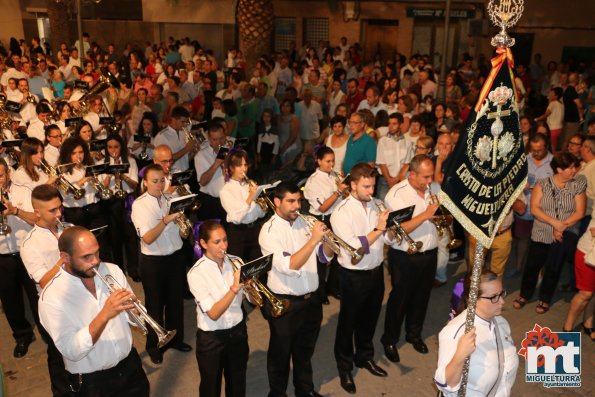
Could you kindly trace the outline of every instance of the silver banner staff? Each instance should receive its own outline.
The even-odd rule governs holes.
[[[445,168],[445,177],[439,200],[477,241],[472,272],[465,332],[469,332],[474,327],[475,311],[478,296],[479,278],[484,260],[484,248],[490,248],[500,225],[517,197],[522,192],[527,180],[527,159],[525,155],[519,121],[518,98],[513,74],[514,62],[510,47],[514,46],[514,40],[505,31],[516,24],[524,9],[523,0],[489,0],[488,12],[493,24],[500,28],[500,32],[491,40],[491,44],[497,48],[495,57],[491,59],[492,68],[480,92],[479,99],[470,115],[453,154]],[[470,356],[465,359],[458,396],[464,397],[466,393]]]

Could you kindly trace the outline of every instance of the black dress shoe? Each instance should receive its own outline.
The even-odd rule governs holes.
[[[322,300],[322,304],[325,305],[329,305],[330,303],[329,299],[327,298],[329,297],[324,297]]]
[[[396,363],[400,362],[400,358],[397,347],[395,344],[391,344],[387,345],[384,345],[384,351],[385,355],[389,361]]]
[[[161,351],[157,350],[158,351],[148,351],[149,356],[152,363],[157,365],[162,363],[163,361],[163,355]]]
[[[25,356],[27,354],[29,345],[35,340],[35,336],[33,335],[17,342],[13,352],[13,357],[16,358],[21,358]]]
[[[349,372],[340,372],[339,374],[341,387],[347,392],[351,394],[355,394],[356,392],[356,386],[353,380],[352,374]]]
[[[172,344],[170,347],[179,351],[184,352],[190,352],[192,349],[193,348],[189,345],[183,342],[178,342],[180,343]]]
[[[412,344],[415,350],[422,354],[427,354],[429,350],[428,349],[427,345],[424,343],[422,339],[406,339],[407,342]]]
[[[355,365],[359,368],[363,368],[367,370],[373,375],[381,377],[385,377],[388,375],[386,371],[382,368],[375,364],[372,360],[368,360],[363,363]]]

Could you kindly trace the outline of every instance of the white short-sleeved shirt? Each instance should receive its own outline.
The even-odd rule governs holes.
[[[410,206],[415,205],[415,207],[412,218],[424,212],[429,204],[430,194],[429,190],[426,190],[424,198],[420,197],[414,188],[410,184],[408,180],[404,180],[394,186],[390,189],[385,197],[385,206],[393,211],[399,210]],[[423,243],[420,253],[437,248],[438,242],[436,227],[431,221],[426,220],[408,235],[415,241],[419,241]],[[392,248],[403,251],[407,251],[408,247],[408,243],[403,240],[399,246],[396,241],[391,244]]]
[[[173,154],[178,152],[184,148],[186,144],[186,138],[183,132],[174,130],[171,126],[168,126],[161,131],[154,137],[154,146],[165,145],[169,146]],[[189,167],[189,163],[188,154],[185,155],[176,160],[172,167],[171,172],[182,171],[186,171]]]
[[[13,174],[11,178],[12,180],[12,186],[11,188],[13,203],[18,208],[31,213],[33,210],[31,199],[31,194],[34,188],[40,185],[47,183],[48,179],[47,175],[37,168],[35,170],[39,177],[38,181],[33,181],[21,165]]]
[[[169,255],[181,249],[183,243],[179,233],[179,227],[173,222],[168,223],[157,239],[150,244],[146,244],[141,237],[156,226],[165,216],[169,214],[169,205],[164,196],[157,198],[146,192],[133,202],[131,217],[134,225],[140,238],[141,248],[141,253],[146,255],[161,256]]]
[[[249,195],[249,185],[245,182],[239,182],[231,178],[223,187],[220,192],[220,197],[221,203],[227,214],[227,222],[235,224],[249,224],[264,216],[265,215],[260,206],[253,201],[249,204],[245,203]]]
[[[36,117],[32,120],[31,120],[27,129],[27,136],[29,137],[36,138],[43,142],[45,141],[45,127],[46,127],[44,123]]]
[[[129,320],[126,312],[122,312],[115,317],[109,320],[97,341],[93,343],[89,328],[90,323],[94,320],[102,309],[111,293],[106,285],[96,275],[94,279],[96,291],[96,298],[86,289],[80,278],[72,275],[64,270],[60,270],[48,284],[40,294],[39,307],[40,321],[49,334],[63,357],[66,370],[73,374],[85,374],[112,368],[129,355],[132,345],[132,337]],[[102,262],[99,267],[99,271],[103,276],[110,274],[126,289],[131,290],[123,272],[114,264]]]
[[[394,177],[398,175],[403,165],[409,163],[412,153],[407,143],[406,139],[402,136],[395,137],[388,135],[379,139],[377,151],[376,163],[386,165],[391,176]]]
[[[309,229],[305,222],[300,218],[291,223],[275,214],[264,224],[260,232],[259,241],[263,255],[273,254],[273,261],[272,268],[269,272],[267,285],[273,293],[299,296],[316,291],[319,285],[316,255],[323,261],[330,260],[324,254],[321,243],[317,247],[299,270],[290,270],[290,262],[291,256],[302,248],[310,239]]]
[[[6,215],[6,223],[11,229],[10,233],[4,235],[0,235],[0,254],[7,254],[18,253],[23,241],[31,230],[32,226],[17,216],[13,215]],[[14,204],[10,188],[8,192],[9,200]]]
[[[564,104],[559,101],[554,101],[549,103],[547,108],[551,113],[547,118],[546,122],[551,131],[552,130],[562,129],[564,122]]]
[[[387,111],[388,109],[386,104],[381,101],[380,101],[374,106],[370,106],[367,100],[368,99],[363,99],[358,106],[357,111],[363,110],[366,109],[371,111],[375,115],[379,112],[377,111],[383,110]]]
[[[514,383],[519,362],[517,351],[512,338],[509,324],[503,317],[497,316],[489,322],[476,315],[474,323],[476,330],[476,349],[470,358],[469,375],[467,386],[467,397],[486,397],[497,381],[500,367],[495,329],[495,322],[498,327],[503,349],[503,373],[498,388],[495,393],[495,397],[509,397]],[[465,321],[468,310],[465,310],[447,324],[441,331],[439,335],[439,352],[438,363],[434,378],[435,385],[443,392],[445,397],[456,397],[461,383],[450,387],[446,383],[445,370],[455,353],[458,345],[458,340],[465,332]]]
[[[363,247],[366,253],[361,261],[356,265],[352,265],[351,260],[351,256],[342,248],[338,260],[340,265],[350,270],[371,270],[381,265],[384,259],[384,255],[383,250],[385,242],[384,235],[380,236],[371,246],[368,241],[367,234],[377,226],[379,214],[378,207],[372,201],[363,203],[350,195],[334,210],[331,216],[331,225],[334,233],[352,247],[356,249]]]
[[[97,197],[97,193],[91,181],[89,179],[82,187],[85,191],[85,195],[77,201],[71,193],[63,196],[63,204],[65,208],[81,208],[87,205],[93,204],[101,200]],[[62,177],[77,187],[76,183],[85,177],[85,167],[80,168],[74,167],[71,172],[63,172]],[[103,183],[103,175],[98,175],[97,177],[100,183]]]
[[[222,299],[227,293],[234,282],[234,270],[232,265],[225,259],[223,262],[223,268],[221,271],[217,263],[203,255],[190,270],[187,275],[189,288],[194,296],[197,307],[197,327],[204,331],[211,331],[229,329],[241,322],[243,318],[241,305],[244,292],[240,291],[235,297],[226,311],[215,321],[210,318],[207,313],[212,309],[213,305]]]
[[[202,146],[199,152],[194,156],[194,162],[197,180],[200,182],[201,176],[212,166],[216,159],[217,154],[213,149],[211,145],[207,144]],[[222,167],[218,167],[208,184],[200,186],[200,191],[213,197],[219,197],[221,189],[222,189],[225,183]]]
[[[40,280],[48,271],[54,267],[60,258],[60,254],[58,246],[58,241],[59,235],[57,236],[48,229],[35,225],[31,231],[27,235],[23,241],[20,248],[20,256],[30,277],[36,284],[39,293],[42,290],[39,286]]]
[[[50,166],[54,167],[57,165],[59,158],[59,148],[49,144],[47,144],[44,149],[44,158],[45,160]]]
[[[336,179],[332,174],[321,171],[318,168],[308,179],[304,188],[304,196],[310,205],[309,210],[312,215],[330,215],[333,211],[340,203],[342,200],[340,196],[330,208],[323,213],[319,211],[320,206],[333,194],[337,191]]]

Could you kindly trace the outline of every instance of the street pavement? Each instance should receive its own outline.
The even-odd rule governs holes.
[[[437,360],[438,342],[437,335],[445,322],[449,311],[450,295],[453,285],[465,269],[464,263],[449,264],[449,281],[445,286],[433,290],[424,329],[424,338],[430,352],[425,355],[418,354],[409,343],[402,342],[398,345],[401,360],[399,364],[390,363],[384,356],[379,340],[382,333],[384,321],[384,309],[390,288],[390,277],[385,270],[385,298],[375,337],[376,351],[376,360],[390,375],[386,378],[378,378],[363,370],[354,370],[354,378],[357,388],[357,396],[367,397],[394,396],[437,396],[432,380]],[[8,397],[43,397],[50,396],[49,380],[46,363],[45,345],[36,331],[37,339],[30,347],[29,352],[23,359],[13,359],[12,354],[14,342],[4,314],[0,318],[0,362],[3,366]],[[151,397],[198,395],[199,376],[195,354],[169,350],[165,352],[163,364],[157,366],[152,364],[144,349],[144,336],[134,331],[134,344],[141,355],[151,386]],[[510,323],[515,344],[519,348],[525,333],[533,328],[534,324],[551,327],[553,331],[560,331],[572,297],[571,293],[557,293],[551,310],[542,316],[534,312],[536,301],[531,302],[520,312],[512,307],[512,300],[518,296],[520,277],[503,280],[508,293],[503,315]],[[313,361],[315,385],[323,396],[350,396],[340,386],[333,354],[333,349],[340,302],[330,297],[331,304],[324,307],[324,317]],[[512,390],[512,396],[565,396],[595,396],[595,344],[582,334],[582,386],[578,388],[546,388],[537,384],[525,382],[525,361],[521,356],[516,382]],[[268,392],[266,368],[266,356],[269,332],[268,327],[259,310],[253,310],[248,316],[248,327],[250,354],[248,365],[247,397],[265,397]],[[196,318],[194,300],[185,300],[185,341],[194,347]],[[142,299],[142,285],[129,280],[135,292]],[[294,396],[291,378],[288,389],[288,396]]]

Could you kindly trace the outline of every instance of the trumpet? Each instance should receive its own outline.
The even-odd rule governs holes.
[[[140,302],[130,299],[134,306],[134,309],[138,311],[138,315],[134,310],[126,310],[129,317],[141,332],[146,335],[148,332],[147,323],[157,335],[158,339],[158,347],[160,348],[168,344],[173,339],[176,334],[176,330],[167,331],[156,322],[153,318],[148,315],[145,307]],[[124,289],[122,286],[111,274],[101,275],[97,268],[95,267],[92,269],[97,276],[107,287],[110,294],[120,289]]]
[[[322,239],[336,255],[340,255],[342,248],[346,251],[351,258],[351,264],[355,266],[362,260],[365,254],[365,251],[363,247],[356,249],[340,238],[330,230],[323,237]],[[315,225],[315,223],[319,221],[314,217],[310,215],[305,215],[297,211],[298,216],[304,220],[311,232]]]
[[[439,203],[440,214],[431,221],[436,227],[439,237],[443,236],[445,232],[447,233],[449,238],[449,242],[447,245],[447,249],[455,249],[459,248],[462,244],[461,240],[455,238],[453,231],[451,227],[452,223],[452,218],[444,214],[448,211],[441,205],[437,196],[431,192],[430,184],[428,186],[428,190],[430,194],[429,200],[431,204]]]
[[[392,219],[393,225],[387,227],[387,230],[394,234],[398,245],[404,240],[408,245],[407,254],[411,255],[419,252],[423,245],[423,242],[419,241],[414,241],[404,229],[396,219]],[[386,208],[383,203],[379,200],[374,200],[379,212],[383,212]]]
[[[188,238],[191,234],[193,229],[193,226],[190,220],[186,217],[184,213],[182,211],[181,216],[175,218],[174,223],[179,226],[180,232],[180,236],[184,239]],[[165,198],[169,205],[169,201],[167,197],[162,192],[162,196]]]
[[[197,153],[200,149],[200,147],[205,140],[207,139],[205,137],[201,132],[198,136],[194,134],[191,130],[191,123],[189,123],[181,129],[184,132],[187,142],[191,142],[193,146],[193,150]]]
[[[347,198],[350,194],[350,191],[349,186],[342,190],[339,190],[341,184],[345,184],[345,183],[348,177],[349,179],[350,174],[347,174],[347,176],[343,177],[342,173],[339,173],[332,171],[331,174],[335,179],[337,188],[337,191],[340,192],[343,199]]]
[[[26,102],[30,103],[34,105],[37,105],[37,100],[35,96],[35,95],[29,92],[27,96],[26,97]]]
[[[0,216],[0,236],[5,236],[11,233],[11,228],[8,224],[7,219],[3,212]],[[0,188],[0,200],[9,200],[8,196],[7,191],[2,188]]]
[[[274,318],[282,316],[290,307],[290,301],[286,299],[278,299],[265,285],[260,282],[257,278],[253,277],[248,280],[244,280],[245,288],[246,292],[250,295],[251,300],[260,307],[262,307],[264,303],[263,296],[270,302],[272,307],[271,314]],[[232,258],[223,250],[224,257],[231,263],[234,270],[235,271],[241,268],[245,263],[239,258]]]
[[[115,171],[114,176],[114,190],[113,195],[118,199],[122,199],[126,198],[128,194],[127,193],[123,188],[121,175],[119,171]],[[119,159],[116,163],[118,164],[120,163]]]
[[[260,207],[262,211],[266,214],[269,209],[272,209],[273,212],[275,212],[275,208],[274,205],[271,206],[272,203],[267,203],[268,198],[263,190],[259,195],[259,196],[254,199],[255,203]],[[250,188],[257,187],[258,183],[257,182],[253,180],[248,178],[246,174],[244,172],[243,177],[244,179],[248,184]]]
[[[108,200],[112,198],[114,194],[111,190],[105,187],[99,180],[96,174],[93,174],[93,175],[90,179],[92,185],[98,197],[102,200]]]
[[[63,177],[62,173],[57,170],[57,167],[53,167],[48,164],[43,158],[40,163],[40,168],[48,177],[57,176],[56,182],[58,189],[65,195],[72,194],[75,200],[81,199],[86,193],[85,189],[76,187],[75,185],[67,180]],[[75,163],[71,163],[69,164],[64,164],[64,166],[70,165]]]

